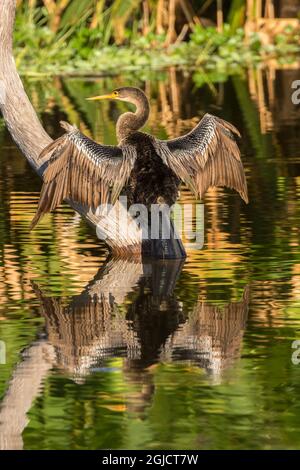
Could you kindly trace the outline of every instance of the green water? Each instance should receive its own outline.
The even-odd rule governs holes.
[[[242,132],[241,150],[248,181],[250,202],[247,207],[235,193],[224,189],[210,190],[205,199],[205,243],[202,250],[189,250],[186,262],[150,263],[108,259],[107,249],[67,205],[44,218],[36,230],[29,233],[28,226],[36,207],[40,182],[10,139],[3,125],[0,129],[0,241],[0,343],[6,350],[5,364],[0,364],[0,447],[32,449],[144,449],[257,449],[300,448],[300,365],[292,363],[293,341],[300,338],[300,254],[299,250],[300,200],[300,108],[291,103],[291,82],[300,76],[297,70],[276,71],[273,82],[267,73],[249,72],[241,77],[215,77],[215,84],[196,73],[171,71],[153,73],[142,82],[132,75],[113,78],[36,80],[26,83],[27,91],[47,130],[53,136],[60,136],[59,119],[75,122],[88,134],[105,143],[115,143],[114,122],[127,105],[107,103],[96,106],[83,98],[126,84],[143,86],[151,97],[152,112],[148,130],[163,138],[187,132],[206,110],[233,122]],[[182,187],[180,202],[193,201],[193,195]]]

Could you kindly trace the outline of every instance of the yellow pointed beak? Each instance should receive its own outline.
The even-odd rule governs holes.
[[[88,100],[93,101],[109,99],[117,99],[117,96],[112,93],[110,94],[108,94],[97,96],[86,98]]]

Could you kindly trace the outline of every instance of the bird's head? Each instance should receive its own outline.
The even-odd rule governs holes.
[[[107,100],[115,100],[128,102],[136,105],[147,100],[146,96],[143,91],[138,88],[134,87],[120,87],[107,94],[86,98],[90,101]]]

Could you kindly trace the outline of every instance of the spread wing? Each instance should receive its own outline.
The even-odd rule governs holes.
[[[210,186],[225,186],[236,190],[247,204],[248,200],[247,187],[244,171],[240,156],[240,152],[234,137],[240,135],[237,129],[229,123],[215,116],[206,113],[199,124],[188,134],[172,140],[162,141],[154,138],[154,145],[158,154],[160,155],[165,164],[171,168],[179,178],[183,180],[194,192],[197,196],[202,197]]]
[[[131,172],[136,158],[136,152],[133,146],[128,145],[118,147],[98,144],[81,133],[75,126],[71,126],[67,123],[61,123],[67,132],[44,149],[39,158],[49,157],[43,175],[43,184],[37,211],[31,223],[31,230],[44,214],[53,210],[65,199],[69,198],[77,202],[95,209],[100,204],[110,202],[114,203],[119,195]]]

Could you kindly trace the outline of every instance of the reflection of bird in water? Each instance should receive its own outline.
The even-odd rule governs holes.
[[[99,272],[95,278],[80,295],[75,296],[67,303],[60,299],[45,296],[38,287],[33,286],[41,304],[41,313],[45,317],[47,334],[56,351],[58,365],[76,376],[83,376],[102,364],[105,359],[124,356],[127,373],[135,375],[135,371],[142,371],[162,360],[176,361],[180,360],[189,361],[210,371],[217,371],[226,368],[238,355],[247,317],[249,294],[247,287],[240,302],[228,304],[223,310],[210,304],[198,302],[192,310],[184,311],[181,303],[174,292],[175,286],[183,265],[183,261],[155,261],[142,264],[123,260],[111,260]]]
[[[142,263],[111,259],[79,295],[75,296],[68,302],[58,298],[48,297],[35,285],[34,288],[41,305],[41,314],[45,317],[47,337],[56,352],[56,365],[69,374],[79,383],[84,382],[85,376],[97,370],[106,369],[109,365],[108,360],[116,357],[123,358],[122,368],[124,376],[130,387],[126,402],[126,408],[142,417],[145,410],[151,401],[155,389],[151,369],[161,362],[180,361],[203,368],[213,375],[214,379],[221,379],[220,373],[239,357],[242,339],[248,313],[249,291],[246,287],[242,300],[236,303],[229,303],[223,310],[205,302],[196,302],[195,306],[185,309],[174,290],[183,265],[182,260],[156,260]]]
[[[52,367],[56,365],[82,384],[85,376],[100,367],[107,368],[107,359],[123,357],[123,373],[127,384],[126,409],[142,418],[152,399],[155,389],[153,367],[163,361],[183,361],[216,373],[220,377],[219,372],[228,367],[239,354],[248,311],[249,289],[245,289],[242,301],[235,303],[230,303],[222,310],[210,304],[199,302],[185,310],[174,290],[183,262],[174,260],[138,263],[121,260],[110,260],[99,272],[80,295],[75,296],[69,301],[46,296],[35,284],[34,289],[39,300],[41,313],[45,319],[47,337],[33,343],[24,353],[21,363],[17,365],[2,402],[0,412],[0,449],[22,449],[22,433],[28,420],[27,413],[42,388],[42,384]]]
[[[110,357],[125,357],[133,367],[143,368],[158,361],[160,348],[170,334],[176,329],[182,314],[180,304],[174,297],[173,292],[177,278],[183,264],[181,260],[157,261],[143,264],[124,260],[111,260],[101,269],[91,283],[89,283],[81,294],[73,297],[67,305],[62,299],[45,296],[38,287],[34,285],[35,292],[41,303],[41,313],[45,317],[47,334],[50,341],[56,348],[58,365],[64,369],[74,374],[83,376],[106,359]],[[126,298],[129,294],[134,297],[133,302],[127,303]],[[128,312],[122,313],[124,304]]]
[[[63,123],[66,133],[43,150],[41,157],[50,157],[43,174],[43,185],[37,212],[32,222],[32,228],[44,214],[55,209],[64,199],[68,198],[96,209],[102,203],[110,202],[114,203],[123,189],[130,205],[134,203],[144,204],[147,208],[154,204],[173,206],[177,198],[179,184],[182,180],[192,189],[196,196],[201,198],[210,186],[226,186],[237,190],[247,203],[247,187],[239,150],[234,138],[239,133],[233,125],[213,115],[205,114],[201,121],[189,134],[172,140],[164,141],[139,131],[148,120],[150,109],[149,102],[146,96],[141,90],[131,87],[122,87],[107,95],[89,98],[93,100],[109,99],[125,101],[135,105],[136,111],[122,114],[119,118],[116,126],[118,146],[110,146],[99,144],[83,135],[75,126]],[[176,237],[172,224],[171,239],[163,243],[159,240],[149,244],[148,254],[163,258],[183,258],[185,254],[181,241]]]

